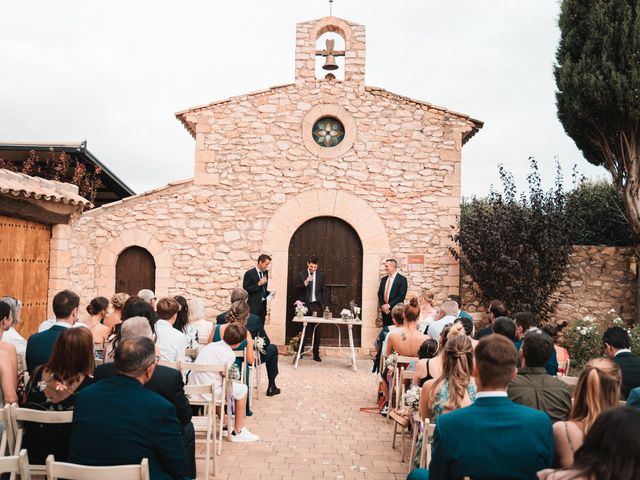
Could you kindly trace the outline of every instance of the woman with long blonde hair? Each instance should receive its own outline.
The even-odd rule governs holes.
[[[427,381],[422,388],[420,404],[420,411],[422,418],[429,418],[432,422],[440,415],[471,404],[476,397],[476,388],[471,378],[473,369],[473,348],[470,340],[464,333],[464,327],[460,324],[454,324],[450,330],[442,354],[442,373],[438,378]]]
[[[575,400],[568,421],[556,422],[553,426],[555,450],[560,466],[565,467],[573,464],[575,451],[582,445],[585,436],[601,412],[606,409],[617,405],[620,397],[621,375],[619,367],[612,361],[606,358],[597,358],[589,361],[581,373],[576,386],[574,394]]]

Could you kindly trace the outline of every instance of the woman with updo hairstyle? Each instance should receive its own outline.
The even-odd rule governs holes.
[[[433,306],[434,294],[430,290],[426,289],[422,289],[420,296],[418,300],[420,307],[420,316],[418,322],[418,328],[421,332],[425,332],[429,324],[435,320],[437,313],[437,309]]]
[[[247,302],[243,300],[240,300],[232,303],[230,309],[226,312],[225,317],[226,323],[222,324],[217,324],[210,337],[209,343],[221,341],[224,335],[224,332],[230,324],[238,324],[245,327],[250,314],[250,309]],[[245,339],[234,351],[240,351],[245,350],[245,360],[247,363],[247,368],[245,374],[245,379],[248,386],[249,379],[249,366],[254,364],[254,352],[253,339],[248,330]],[[242,358],[236,358],[236,364],[240,370],[243,364]],[[250,409],[249,399],[247,402],[247,417],[253,414]]]
[[[558,462],[561,467],[567,467],[573,464],[576,451],[582,446],[585,437],[598,416],[604,410],[618,405],[620,396],[621,372],[619,368],[612,360],[605,358],[597,358],[589,361],[580,374],[574,393],[574,402],[569,416],[569,420],[556,422],[553,426],[554,442]]]
[[[403,314],[404,320],[403,329],[390,332],[388,336],[385,356],[389,356],[392,352],[396,352],[399,356],[417,357],[419,348],[426,339],[427,341],[430,337],[420,332],[417,328],[417,321],[420,315],[420,306],[416,297],[412,297],[409,302],[405,304]]]
[[[111,307],[111,311],[104,317],[103,324],[109,328],[112,332],[115,325],[120,324],[122,320],[121,318],[122,310],[124,306],[126,301],[129,299],[129,295],[125,293],[116,293],[111,297],[110,301]]]
[[[107,341],[111,332],[110,328],[102,324],[108,308],[109,306],[109,300],[104,297],[94,297],[85,309],[90,316],[86,319],[81,321],[80,323],[87,327],[92,334],[94,343],[101,344]]]

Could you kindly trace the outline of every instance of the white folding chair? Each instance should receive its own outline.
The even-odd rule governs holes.
[[[570,386],[572,390],[577,385],[579,377],[563,376],[558,376],[557,378],[569,386]]]
[[[180,362],[176,361],[171,361],[162,359],[158,361],[158,365],[160,365],[178,370],[180,369]]]
[[[30,475],[27,451],[23,448],[18,455],[12,456],[4,456],[0,457],[0,474],[10,473],[12,478],[15,478],[15,474],[19,474],[21,480],[30,480],[31,476]]]
[[[149,480],[149,472],[148,461],[145,457],[139,465],[101,466],[102,467],[80,465],[69,463],[55,461],[53,455],[49,455],[46,460],[46,473],[48,480],[66,479],[67,480]]]
[[[215,402],[215,387],[212,385],[186,385],[185,390],[191,405],[203,406],[203,415],[193,416],[192,419],[196,436],[196,444],[201,443],[205,443],[205,480],[209,479],[210,463],[212,464],[212,468],[213,476],[216,477],[216,425]],[[201,399],[194,399],[193,395],[199,395]],[[208,401],[204,395],[208,395],[210,398]]]
[[[420,459],[420,468],[428,468],[431,458],[431,442],[433,438],[435,427],[435,423],[430,423],[428,418],[423,421],[423,439],[421,452]]]
[[[394,422],[392,448],[395,449],[396,439],[398,432],[398,427],[400,427],[401,443],[401,462],[405,462],[405,436],[407,429],[411,423],[411,419],[404,417],[398,412],[405,409],[405,406],[401,404],[405,389],[405,381],[413,379],[413,372],[404,370],[404,368],[400,366],[398,375],[396,375],[396,384],[395,388],[396,398],[395,403],[397,408],[389,411],[389,415]]]
[[[191,348],[187,347],[185,351],[185,356],[188,357],[193,358],[195,359],[197,357],[199,350],[198,348]]]
[[[4,430],[1,437],[0,442],[0,457],[4,457],[8,452],[10,456],[14,451],[14,445],[15,441],[13,431],[13,427],[10,414],[11,404],[5,404],[0,410],[0,418],[4,426]]]
[[[46,411],[23,408],[18,407],[17,404],[12,404],[10,410],[10,415],[13,431],[15,435],[14,455],[18,455],[22,448],[22,444],[24,433],[23,422],[30,422],[46,424],[71,424],[73,416],[73,411]],[[46,469],[45,465],[39,465],[29,464],[29,468],[32,474],[39,475],[43,475]]]
[[[203,373],[219,373],[223,378],[223,385],[221,394],[219,399],[215,397],[215,407],[220,409],[220,420],[217,444],[217,454],[221,456],[223,428],[226,418],[229,435],[231,431],[231,418],[230,411],[225,415],[225,410],[227,393],[227,383],[226,378],[228,370],[227,365],[217,365],[179,362],[179,369],[184,375],[188,373],[191,374],[198,372]]]

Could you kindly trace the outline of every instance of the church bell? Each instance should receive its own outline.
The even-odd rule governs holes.
[[[325,64],[321,67],[325,70],[330,70],[328,71],[336,70],[340,67],[336,64],[334,55],[330,54],[326,56]]]

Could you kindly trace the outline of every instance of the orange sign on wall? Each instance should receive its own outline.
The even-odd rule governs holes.
[[[409,272],[420,272],[424,271],[425,258],[423,254],[413,254],[407,256],[407,268]]]

